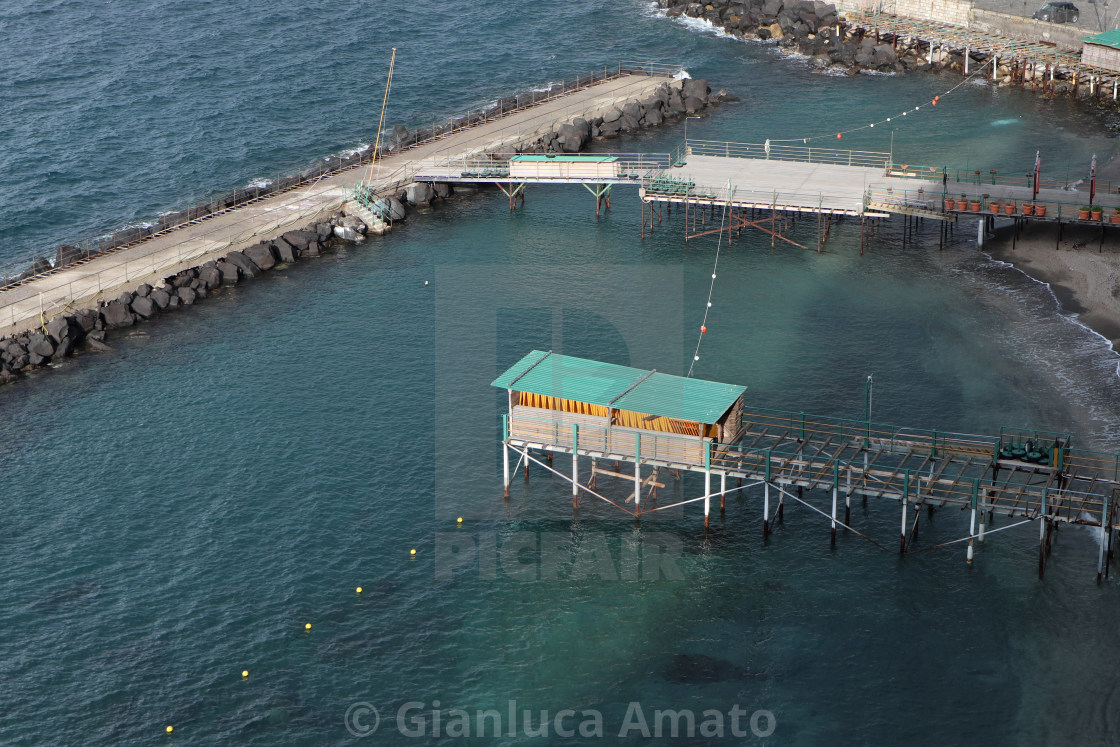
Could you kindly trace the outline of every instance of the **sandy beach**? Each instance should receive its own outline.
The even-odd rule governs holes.
[[[1066,226],[1059,242],[1057,225],[1033,224],[1012,244],[1011,227],[1001,228],[985,243],[983,250],[996,259],[1012,264],[1033,278],[1049,284],[1065,311],[1078,314],[1080,321],[1111,341],[1115,349],[1120,349],[1120,234],[1120,226],[1106,228],[1102,243],[1100,227]]]

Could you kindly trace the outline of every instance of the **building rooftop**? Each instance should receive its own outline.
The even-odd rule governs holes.
[[[709,424],[715,423],[745,391],[746,387],[683,377],[569,356],[534,350],[512,366],[493,382],[493,386],[674,419]]]
[[[1088,43],[1097,44],[1116,48],[1120,48],[1120,29],[1115,29],[1092,36],[1084,37],[1083,42]]]

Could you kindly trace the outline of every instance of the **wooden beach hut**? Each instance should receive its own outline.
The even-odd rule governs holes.
[[[561,181],[592,182],[617,179],[619,175],[618,157],[601,155],[521,154],[512,156],[509,160],[509,176],[510,180],[523,179],[554,179]]]
[[[533,350],[493,381],[493,386],[507,390],[508,408],[506,440],[545,450],[582,453],[611,458],[651,462],[688,468],[703,467],[713,448],[737,442],[742,432],[741,417],[745,387],[689,378],[542,351]]]

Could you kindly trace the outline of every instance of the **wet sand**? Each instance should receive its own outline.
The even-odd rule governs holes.
[[[1065,227],[1059,243],[1057,226],[1035,224],[1018,237],[1013,250],[1010,228],[1000,228],[982,249],[996,259],[1010,263],[1037,280],[1048,283],[1065,311],[1077,314],[1080,322],[1112,341],[1114,349],[1120,350],[1120,225],[1110,225],[1104,229],[1103,244],[1100,227]]]

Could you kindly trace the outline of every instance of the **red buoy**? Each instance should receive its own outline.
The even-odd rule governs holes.
[[[701,332],[702,334],[706,333],[707,329],[706,325],[702,325],[701,328]]]
[[[836,139],[842,139],[842,135],[841,133],[837,133],[836,137],[838,138]]]

